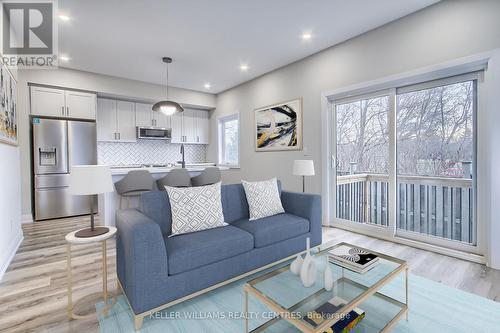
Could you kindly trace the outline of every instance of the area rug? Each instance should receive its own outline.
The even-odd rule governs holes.
[[[455,289],[427,279],[410,274],[409,279],[409,304],[410,310],[408,322],[403,316],[390,332],[405,333],[441,333],[500,332],[500,303],[472,294]],[[242,287],[251,277],[231,284],[175,306],[156,314],[154,318],[145,318],[143,326],[139,332],[158,333],[162,332],[177,333],[191,332],[222,333],[244,332],[244,322],[241,316],[244,304]],[[99,321],[100,332],[111,333],[135,332],[132,314],[124,297],[120,296],[107,317],[100,316]],[[364,305],[367,316],[351,332],[358,333],[378,332],[383,325],[378,320],[383,322],[397,312],[389,307],[373,303]],[[253,317],[250,321],[250,330],[267,321],[272,312],[251,296],[249,302],[249,310]],[[403,275],[383,288],[383,293],[397,299],[404,300]],[[265,332],[287,333],[299,331],[283,320],[268,328]],[[102,308],[103,302],[96,304],[97,311]],[[376,310],[377,316],[368,315]]]

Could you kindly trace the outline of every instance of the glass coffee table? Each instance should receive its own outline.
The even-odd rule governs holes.
[[[354,328],[353,332],[388,332],[402,316],[408,317],[408,265],[405,261],[366,249],[346,243],[340,243],[332,246],[324,246],[312,252],[317,264],[316,283],[311,287],[307,288],[302,285],[300,277],[292,273],[289,265],[275,269],[244,284],[245,302],[245,332],[249,332],[249,297],[255,298],[259,304],[264,305],[275,314],[250,332],[304,332],[317,333],[324,332],[341,319],[355,311],[363,310],[364,314],[362,318]],[[378,255],[379,261],[372,269],[362,274],[343,267],[336,263],[328,262],[334,278],[333,290],[328,291],[324,288],[323,273],[326,263],[328,252],[340,246],[351,246]],[[338,306],[338,310],[316,322],[311,323],[311,314],[321,306],[334,299],[343,301]]]

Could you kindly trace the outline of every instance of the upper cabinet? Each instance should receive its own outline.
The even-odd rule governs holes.
[[[152,111],[152,105],[145,103],[137,103],[106,98],[98,98],[97,121],[97,131],[98,141],[125,142],[136,142],[136,126],[147,127],[171,128],[171,143],[205,144],[209,144],[209,114],[207,110],[192,109],[186,108],[184,112],[175,114],[171,116],[167,116],[160,112]]]
[[[139,103],[135,103],[136,109],[136,126],[144,126],[146,127],[153,126],[151,127],[169,128],[171,127],[170,123],[170,117],[167,116],[160,112],[152,111],[152,104]]]
[[[172,143],[179,143],[208,144],[209,142],[209,122],[208,111],[204,110],[190,109],[186,108],[183,112],[172,116]]]
[[[135,107],[135,103],[131,102],[115,100],[114,99],[98,98],[97,125],[97,141],[122,142],[136,142],[136,129],[135,124],[136,118]]]
[[[200,110],[196,110],[196,142],[199,143],[204,144],[208,144],[209,142],[209,113],[208,111]]]
[[[96,94],[92,93],[68,90],[51,88],[36,86],[30,86],[31,96],[31,115],[56,117],[63,118],[86,119],[92,120],[96,119]]]

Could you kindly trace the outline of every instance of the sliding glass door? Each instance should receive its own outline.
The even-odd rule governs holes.
[[[391,89],[386,91],[337,100],[333,105],[334,143],[332,151],[332,168],[334,173],[333,200],[335,223],[340,226],[397,237],[401,237],[456,249],[469,251],[478,244],[475,210],[476,204],[476,106],[477,74],[462,76]]]
[[[336,218],[356,223],[377,225],[387,227],[389,222],[389,141],[389,103],[390,99],[388,95],[377,95],[351,100],[347,100],[335,105],[336,131]]]
[[[437,82],[398,89],[397,100],[397,221],[398,234],[408,237],[420,239],[420,235],[429,236],[476,245],[476,221],[474,212],[475,202],[475,130],[475,81],[456,82],[458,83]]]

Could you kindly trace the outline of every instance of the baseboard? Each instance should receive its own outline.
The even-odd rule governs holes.
[[[21,217],[21,223],[24,224],[32,223],[34,222],[32,214],[23,214]]]
[[[11,243],[12,245],[5,252],[6,256],[5,260],[0,258],[0,281],[2,280],[3,276],[11,262],[18,249],[24,238],[23,233],[21,228],[15,240]]]

